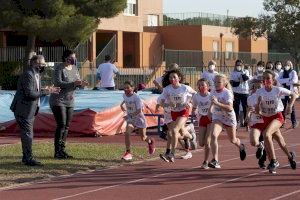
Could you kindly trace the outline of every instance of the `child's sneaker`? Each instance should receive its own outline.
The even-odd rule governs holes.
[[[201,167],[203,169],[209,169],[208,162],[206,161],[204,161]]]
[[[295,170],[296,168],[297,163],[296,162],[295,158],[296,156],[294,152],[290,152],[289,162],[291,167],[291,168]]]
[[[187,159],[193,158],[192,157],[192,153],[191,152],[187,152],[185,155],[181,156],[181,158],[186,160]]]
[[[155,149],[155,144],[154,139],[151,139],[151,143],[148,143],[148,151],[150,155],[154,154],[156,147]]]
[[[244,144],[241,144],[239,148],[240,154],[240,160],[243,160],[241,161],[245,160],[246,156],[246,149]]]
[[[169,161],[170,162],[175,162],[175,155],[172,153],[168,154],[167,153],[167,157]]]
[[[214,159],[209,163],[208,162],[208,166],[211,168],[221,168],[220,164],[219,163],[219,162]]]
[[[161,154],[159,155],[162,160],[166,162],[169,162],[168,155],[169,154]]]
[[[126,161],[131,161],[132,159],[133,158],[131,153],[127,152],[123,155],[122,159]]]
[[[261,141],[259,144],[259,145],[256,152],[256,158],[259,159],[263,156],[264,146],[264,141]]]

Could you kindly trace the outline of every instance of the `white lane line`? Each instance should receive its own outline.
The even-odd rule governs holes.
[[[269,200],[277,200],[285,198],[291,196],[295,194],[300,193],[300,189],[298,190],[297,190],[293,192],[288,193],[281,196],[276,197]]]

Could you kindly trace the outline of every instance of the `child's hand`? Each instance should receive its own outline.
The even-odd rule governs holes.
[[[212,98],[212,103],[216,105],[220,104],[219,103],[218,99],[214,96]]]

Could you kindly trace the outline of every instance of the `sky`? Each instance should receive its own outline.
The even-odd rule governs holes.
[[[249,16],[256,17],[263,12],[263,0],[163,0],[163,5],[164,13],[175,13],[198,12],[203,12],[223,15],[227,15],[227,10],[229,10],[229,16],[236,16],[240,17]]]

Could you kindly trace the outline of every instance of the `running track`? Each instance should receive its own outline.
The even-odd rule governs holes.
[[[59,200],[63,199],[82,200],[103,199],[107,200],[114,199],[130,200],[149,199],[159,200],[166,199],[187,199],[192,200],[204,199],[208,200],[213,199],[243,200],[266,199],[300,199],[300,162],[298,162],[298,169],[294,170],[290,169],[287,159],[276,144],[276,151],[278,159],[281,165],[276,175],[269,174],[266,170],[258,169],[255,154],[255,149],[249,145],[247,133],[244,131],[239,131],[239,135],[247,145],[248,154],[246,160],[242,162],[239,158],[238,150],[222,136],[220,143],[220,153],[221,169],[215,169],[203,170],[199,168],[203,158],[203,153],[201,149],[194,153],[193,159],[187,160],[176,159],[176,163],[165,163],[158,159],[135,164],[129,164],[119,167],[113,168],[65,177],[60,177],[47,181],[0,190],[0,199],[7,200],[34,200],[38,199],[49,200]],[[286,141],[291,150],[296,151],[300,156],[300,128],[295,129],[282,129]]]

